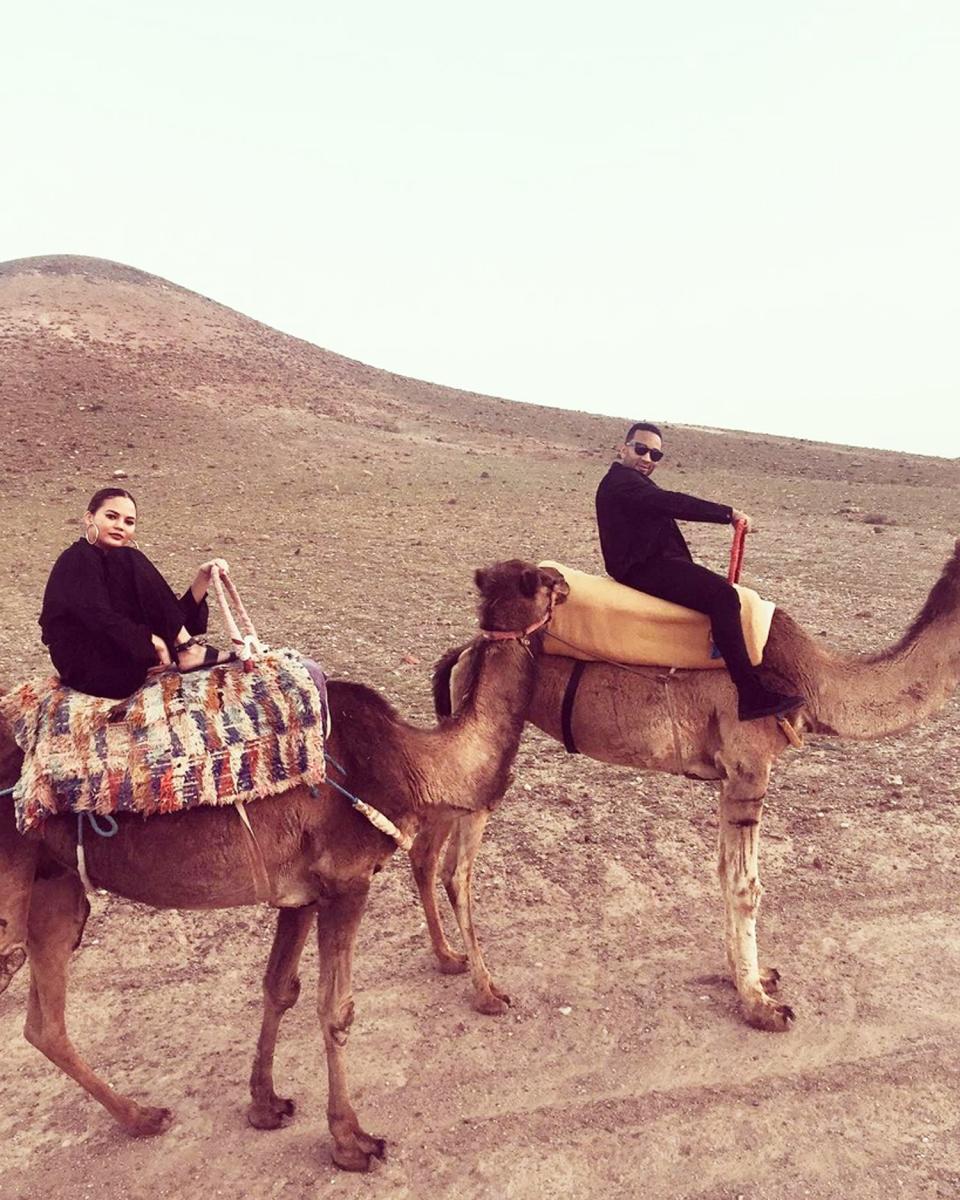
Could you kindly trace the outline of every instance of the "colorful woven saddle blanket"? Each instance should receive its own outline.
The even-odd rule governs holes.
[[[25,756],[21,777],[13,792],[19,831],[36,828],[50,815],[72,812],[157,814],[175,812],[198,805],[225,805],[279,793],[299,784],[315,785],[325,778],[324,740],[328,720],[323,673],[293,650],[270,650],[248,673],[237,663],[182,675],[173,669],[153,677],[130,697],[121,701],[93,697],[62,686],[56,677],[25,683],[0,699],[0,708]]]
[[[555,609],[543,643],[546,653],[593,661],[699,669],[726,667],[713,645],[709,618],[701,613],[646,594],[605,577],[591,575],[553,562],[540,563],[560,571],[570,588],[568,599]],[[775,605],[748,588],[735,584],[740,597],[742,625],[746,647],[754,666],[760,663],[769,633]]]

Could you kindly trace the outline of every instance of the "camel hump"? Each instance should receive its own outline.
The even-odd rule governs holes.
[[[649,595],[605,577],[595,576],[555,563],[543,563],[561,572],[571,589],[566,603],[555,611],[544,642],[545,653],[575,658],[628,664],[698,669],[725,668],[724,660],[715,653],[708,616]],[[735,584],[740,598],[744,638],[752,663],[759,666],[769,634],[775,605],[748,588]]]

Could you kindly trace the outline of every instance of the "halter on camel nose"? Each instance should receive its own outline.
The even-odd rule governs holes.
[[[555,585],[551,585],[547,610],[542,618],[522,630],[493,630],[481,629],[477,640],[501,641],[508,640],[516,640],[528,648],[530,635],[534,633],[547,625],[552,617],[557,601],[557,594]]]

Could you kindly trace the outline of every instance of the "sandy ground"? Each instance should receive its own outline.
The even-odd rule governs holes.
[[[306,951],[303,997],[281,1027],[277,1084],[299,1104],[294,1122],[273,1134],[248,1128],[243,1113],[273,914],[257,909],[204,913],[155,911],[99,893],[71,976],[69,1023],[76,1044],[116,1087],[177,1112],[174,1127],[160,1138],[135,1141],[21,1038],[26,970],[0,999],[2,1200],[207,1200],[211,1197],[654,1198],[773,1200],[960,1196],[960,1056],[957,820],[960,707],[954,699],[935,720],[900,737],[860,745],[821,738],[777,764],[762,839],[761,959],[778,966],[799,1021],[788,1035],[763,1034],[744,1026],[723,971],[721,915],[715,875],[715,797],[711,786],[574,759],[534,730],[524,735],[514,785],[488,827],[475,891],[488,964],[514,1003],[504,1018],[484,1017],[470,1009],[465,979],[435,974],[406,859],[399,852],[376,882],[358,940],[349,1064],[354,1101],[365,1127],[388,1138],[388,1159],[367,1176],[348,1176],[330,1166],[323,1051],[311,998],[316,956]],[[205,376],[194,359],[202,321],[232,329],[223,309],[190,299],[180,355],[151,326],[183,296],[151,290],[133,343],[107,334],[134,320],[124,283],[31,275],[15,294],[0,268],[0,300],[13,315],[0,349],[5,417],[0,645],[7,682],[46,669],[34,622],[46,573],[93,489],[122,468],[141,503],[141,542],[172,580],[186,582],[199,558],[222,551],[266,640],[310,650],[332,673],[373,684],[414,721],[430,721],[429,665],[473,629],[472,569],[513,554],[599,568],[591,500],[620,424],[437,392],[386,376],[381,428],[373,428],[379,395],[368,391],[363,420],[302,400],[311,387],[302,365],[295,400],[276,391],[255,401],[234,379],[259,371],[257,326]],[[744,578],[836,648],[874,652],[897,638],[921,606],[958,533],[955,463],[678,428],[659,480],[751,511],[762,527],[748,542]],[[729,530],[689,528],[699,558],[722,568]]]

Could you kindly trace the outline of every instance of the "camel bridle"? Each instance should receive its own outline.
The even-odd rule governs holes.
[[[532,634],[545,627],[551,619],[557,602],[557,597],[555,587],[551,587],[547,610],[542,618],[522,630],[490,630],[481,628],[477,640],[498,641],[516,640],[525,646],[529,646],[529,639]]]

